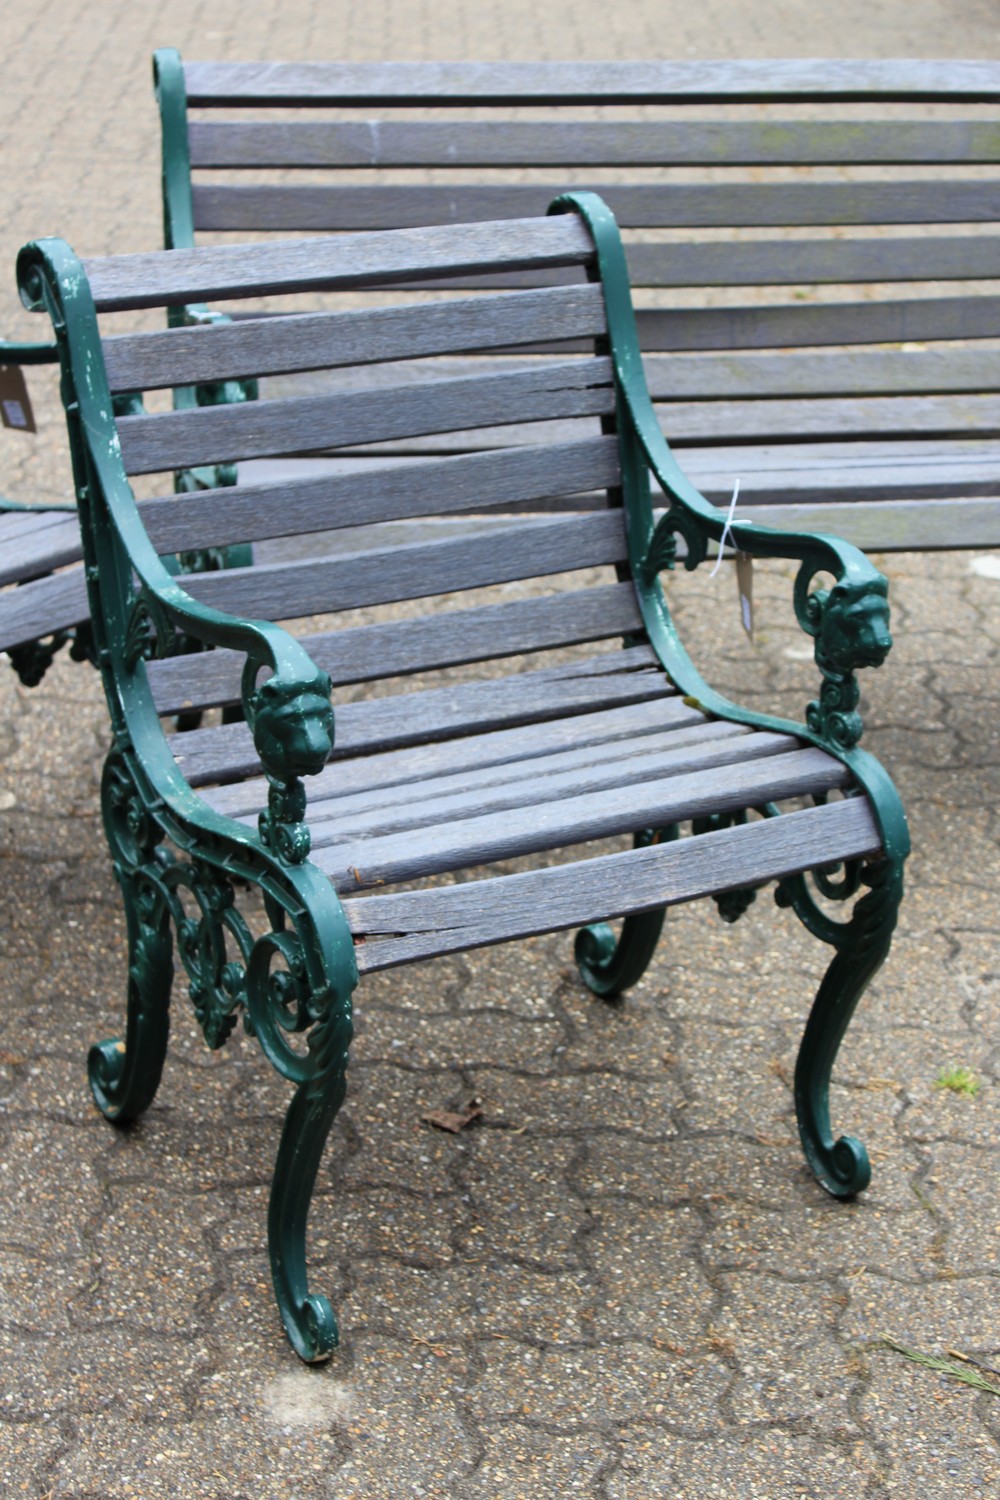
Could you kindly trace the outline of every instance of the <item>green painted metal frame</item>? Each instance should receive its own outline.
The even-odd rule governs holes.
[[[89,1073],[95,1098],[109,1120],[128,1121],[149,1105],[158,1084],[166,1048],[174,932],[196,1012],[210,1046],[221,1044],[241,1017],[277,1070],[295,1085],[277,1156],[269,1212],[269,1243],[276,1296],[289,1339],[304,1360],[324,1359],[338,1342],[335,1317],[327,1299],[308,1290],[304,1250],[309,1203],[324,1142],[343,1097],[357,968],[344,912],[327,878],[309,863],[303,777],[321,770],[333,745],[330,682],[293,638],[272,623],[231,618],[194,601],[155,553],[145,533],[121,460],[93,301],[81,264],[60,240],[26,245],[17,262],[22,300],[50,312],[58,344],[95,640],[114,732],[101,792],[104,822],[127,917],[129,953],[127,1037],[92,1048]],[[809,1016],[796,1071],[796,1106],[805,1154],[822,1184],[841,1197],[865,1187],[869,1171],[864,1148],[850,1136],[833,1141],[828,1110],[829,1071],[857,1000],[888,950],[900,896],[909,835],[893,785],[875,760],[858,748],[856,668],[881,662],[890,646],[885,579],[853,548],[831,537],[794,535],[736,522],[735,543],[750,553],[799,559],[793,602],[801,625],[814,638],[823,687],[803,726],[745,711],[713,691],[694,669],[671,619],[658,575],[674,562],[676,534],[685,537],[689,569],[722,537],[725,518],[688,483],[661,435],[644,382],[621,243],[613,218],[598,197],[578,193],[556,201],[552,211],[581,213],[593,233],[608,314],[608,345],[615,372],[629,562],[648,637],[670,677],[708,712],[755,726],[791,730],[843,759],[871,800],[884,842],[883,856],[868,865],[819,875],[820,894],[840,899],[868,886],[848,922],[833,922],[818,905],[803,876],[781,882],[777,896],[836,951]],[[162,733],[144,661],[171,652],[180,637],[243,652],[242,704],[270,789],[256,832],[212,812],[187,784]],[[579,933],[576,952],[586,981],[598,994],[616,994],[639,979],[655,948],[663,913],[627,918],[619,940],[603,925]],[[269,929],[255,936],[235,902],[240,881],[261,890]],[[656,523],[650,496],[650,473],[669,499],[666,517]],[[808,591],[819,572],[833,574],[833,588]],[[636,836],[639,843],[677,835],[668,828]],[[749,899],[741,894],[727,914],[736,916]]]
[[[683,473],[659,427],[645,380],[623,246],[614,216],[597,194],[569,193],[554,201],[549,212],[576,212],[585,220],[594,238],[608,322],[608,347],[615,374],[622,484],[630,567],[649,641],[673,683],[706,712],[752,726],[793,732],[843,760],[870,800],[883,843],[882,857],[862,868],[848,869],[839,883],[829,875],[820,877],[819,892],[830,899],[848,899],[863,882],[868,889],[846,922],[833,921],[816,902],[804,875],[779,883],[778,903],[792,906],[809,930],[836,950],[815,999],[799,1051],[795,1079],[796,1111],[803,1150],[820,1183],[837,1197],[850,1197],[870,1182],[870,1165],[863,1143],[848,1135],[834,1141],[829,1116],[829,1080],[835,1057],[861,994],[889,951],[903,889],[902,871],[910,847],[908,826],[897,791],[881,764],[858,746],[862,733],[856,670],[883,662],[890,648],[887,581],[856,547],[830,535],[785,532],[735,520],[728,529],[734,546],[752,556],[786,558],[800,563],[792,595],[798,624],[815,640],[814,657],[822,679],[818,697],[807,707],[806,726],[749,711],[723,697],[706,683],[686,652],[668,607],[659,575],[675,566],[678,536],[687,544],[684,566],[691,571],[707,558],[709,542],[722,543],[727,516],[707,501]],[[642,953],[649,953],[657,913],[624,928],[617,954],[611,952],[607,932],[594,931],[606,973],[621,972],[633,983]],[[657,523],[651,497],[650,476],[669,502],[664,516]],[[836,580],[830,589],[810,587],[824,573]],[[583,962],[583,974],[593,989],[592,963]],[[617,993],[614,981],[604,993]]]
[[[327,1298],[308,1292],[305,1264],[305,1233],[309,1202],[326,1135],[343,1097],[357,971],[346,919],[328,880],[309,864],[302,777],[320,770],[332,749],[333,721],[329,679],[287,633],[270,623],[237,620],[194,602],[162,563],[145,534],[121,461],[92,298],[81,264],[63,242],[43,241],[24,247],[18,262],[19,285],[26,305],[48,310],[56,330],[96,649],[114,731],[102,786],[103,817],[127,917],[129,950],[126,1042],[110,1041],[91,1049],[90,1076],[95,1099],[109,1119],[126,1123],[149,1105],[158,1085],[167,1041],[173,923],[197,1014],[211,1046],[220,1044],[241,1013],[270,1061],[295,1087],[278,1151],[269,1214],[270,1253],[276,1296],[290,1342],[305,1360],[324,1359],[337,1343],[337,1324]],[[241,701],[271,792],[256,833],[211,812],[187,784],[174,761],[158,720],[145,669],[148,656],[168,653],[179,632],[204,644],[229,647],[246,655]],[[255,938],[236,908],[234,882],[248,882],[262,891],[270,930]],[[184,892],[197,908],[192,917],[182,903]],[[307,1033],[304,1049],[293,1044],[296,1033]]]
[[[153,56],[154,90],[161,117],[161,182],[165,249],[195,247],[186,91],[181,56],[175,49],[158,49]],[[176,410],[257,400],[258,389],[256,381],[234,379],[175,389],[172,399]],[[178,561],[185,572],[196,572],[250,565],[253,551],[248,544],[186,553]],[[177,471],[174,488],[180,493],[230,486],[237,482],[236,468],[231,463]],[[168,326],[200,326],[231,321],[227,315],[200,304],[168,308]]]

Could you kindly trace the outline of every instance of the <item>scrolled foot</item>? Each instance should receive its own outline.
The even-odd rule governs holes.
[[[302,1360],[308,1363],[322,1363],[330,1357],[339,1344],[339,1330],[331,1302],[323,1295],[310,1293],[294,1306],[280,1302],[280,1310],[287,1335],[293,1348]]]
[[[583,980],[590,990],[602,998],[613,999],[636,983],[641,978],[653,956],[663,927],[664,910],[658,910],[626,917],[620,937],[616,939],[613,929],[605,922],[580,929],[577,934],[574,949],[575,959]]]
[[[121,1104],[126,1063],[126,1048],[123,1040],[114,1038],[92,1045],[88,1055],[88,1078],[93,1095],[100,1110],[108,1118],[113,1120],[121,1118]]]
[[[821,1186],[837,1199],[848,1199],[868,1189],[871,1178],[871,1166],[865,1146],[856,1137],[844,1135],[835,1141],[806,1140],[806,1132],[801,1131],[805,1154]]]

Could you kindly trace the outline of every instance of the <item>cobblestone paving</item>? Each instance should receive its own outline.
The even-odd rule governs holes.
[[[913,1362],[883,1343],[1000,1367],[997,882],[1000,877],[1000,579],[961,555],[889,559],[897,647],[887,668],[867,683],[870,746],[894,771],[911,814],[916,846],[896,949],[861,1009],[836,1069],[835,1121],[866,1138],[875,1165],[871,1189],[853,1206],[826,1200],[801,1162],[788,1087],[796,1044],[824,953],[765,898],[733,929],[722,926],[707,904],[672,914],[656,962],[623,1006],[602,1006],[579,988],[564,935],[381,977],[363,986],[350,1092],[327,1153],[313,1217],[313,1266],[341,1312],[344,1347],[323,1370],[301,1368],[282,1338],[270,1293],[265,1244],[265,1196],[286,1090],[246,1039],[217,1056],[204,1051],[178,990],[173,1048],[158,1100],[138,1127],[116,1133],[92,1109],[83,1076],[87,1045],[120,1028],[124,929],[104,855],[96,801],[105,719],[95,676],[64,661],[30,694],[0,671],[0,918],[4,940],[0,1018],[0,1497],[187,1500],[605,1497],[989,1497],[1000,1490],[1000,1398]],[[1000,26],[992,4],[886,4],[597,4],[317,3],[123,5],[51,0],[5,14],[1,264],[30,233],[62,232],[85,254],[158,241],[156,138],[147,55],[162,43],[201,57],[548,57],[872,54],[997,56]],[[799,712],[811,685],[791,616],[788,574],[762,569],[757,646],[742,642],[731,578],[681,580],[677,607],[696,654],[742,698]],[[2,488],[21,499],[63,500],[68,476],[53,381],[32,380],[44,429],[36,442],[0,433]],[[429,1131],[420,1113],[480,1098],[484,1117],[456,1138]],[[968,1067],[982,1085],[975,1097],[935,1087],[943,1069]],[[4,296],[4,333],[38,332]]]

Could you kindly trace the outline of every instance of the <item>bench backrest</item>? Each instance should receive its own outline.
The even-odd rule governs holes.
[[[827,498],[820,472],[833,444],[849,466],[856,443],[856,499],[894,494],[901,470],[914,469],[908,498],[941,494],[954,475],[954,494],[990,493],[996,476],[980,472],[967,440],[992,442],[1000,428],[1000,353],[981,341],[1000,337],[1000,117],[1000,65],[990,62],[786,62],[567,64],[182,64],[176,53],[159,53],[156,66],[164,129],[167,243],[305,231],[352,231],[531,214],[565,188],[593,188],[607,198],[624,232],[650,386],[672,444],[692,451],[689,467],[708,495],[722,501],[740,472],[766,497],[801,502]],[[581,275],[562,270],[462,277],[463,289]]]
[[[609,358],[592,350],[606,329],[602,289],[598,284],[517,290],[486,299],[425,294],[394,306],[297,313],[302,288],[330,297],[392,285],[402,269],[447,278],[461,270],[594,266],[593,244],[584,222],[570,213],[549,218],[307,241],[295,245],[221,248],[85,262],[98,315],[168,307],[205,298],[229,307],[241,298],[265,299],[271,315],[194,328],[107,334],[101,344],[111,396],[143,392],[151,409],[158,393],[179,386],[325,369],[334,385],[321,393],[175,411],[149,409],[116,419],[123,468],[145,494],[139,509],[156,552],[166,555],[249,542],[259,544],[257,565],[190,576],[184,586],[201,601],[242,617],[292,621],[333,613],[344,627],[306,640],[337,687],[587,642],[616,641],[641,625],[633,589],[614,575],[627,558],[622,512],[612,506],[619,477],[614,390]],[[239,701],[242,660],[222,651],[149,663],[157,704],[162,713]],[[502,534],[435,535],[394,545],[385,536],[386,523],[488,512],[494,506],[600,492],[605,508],[586,515],[512,518]],[[241,483],[202,493],[170,495],[171,470],[233,462],[241,465]],[[246,482],[246,460],[289,460],[319,451],[326,459],[325,472]],[[420,460],[356,458],[356,451],[437,436],[452,452]],[[435,356],[454,350],[506,351],[507,357],[461,377],[437,374]],[[467,431],[514,423],[523,435],[517,447],[471,453]],[[553,443],[545,428],[554,421],[572,425],[597,417],[608,431],[572,433]],[[539,335],[570,344],[570,353],[523,355],[518,347]],[[515,584],[507,601],[462,603],[470,589]],[[583,590],[574,574],[606,568],[604,582]],[[342,375],[363,376],[368,388],[343,393],[335,383]],[[384,619],[378,607],[402,604],[406,619]],[[284,554],[265,551],[277,538],[286,538]]]

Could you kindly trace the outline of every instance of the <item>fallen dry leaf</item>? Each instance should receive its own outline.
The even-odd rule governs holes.
[[[482,1116],[484,1112],[479,1099],[472,1099],[458,1111],[434,1110],[423,1112],[420,1117],[422,1122],[451,1133],[458,1133],[476,1119]]]

